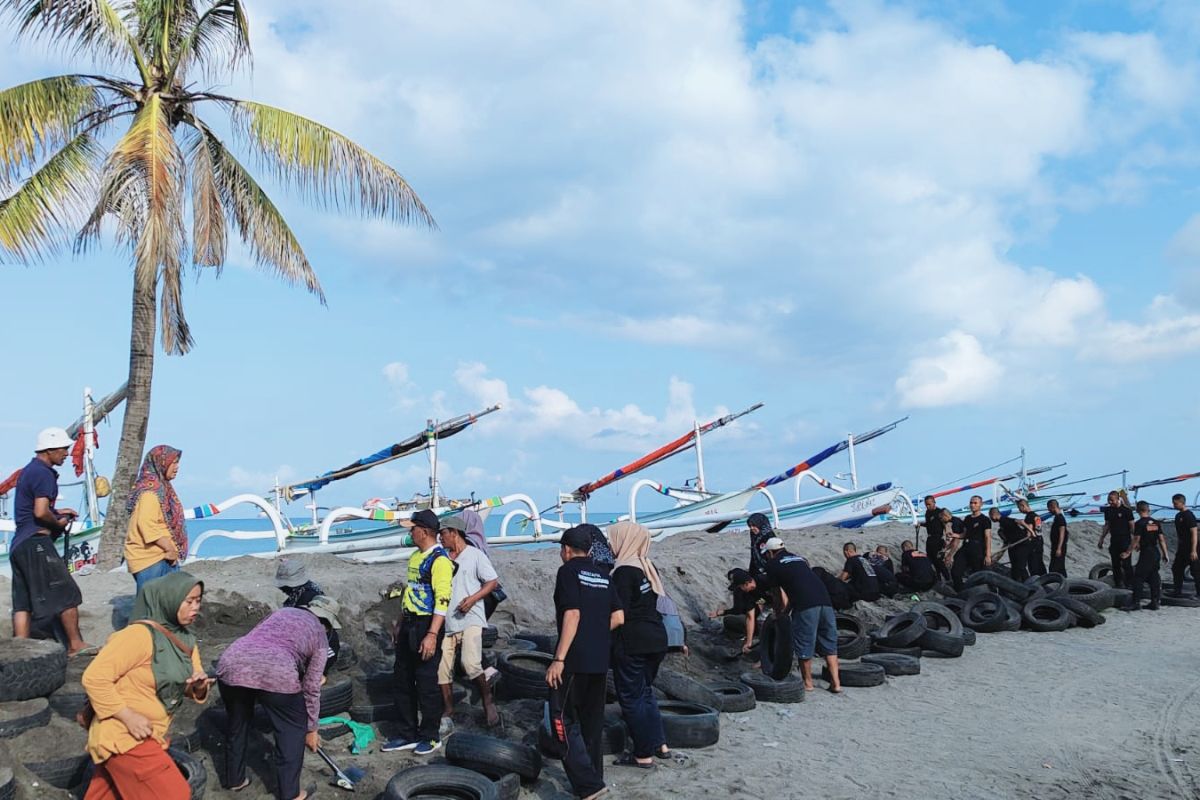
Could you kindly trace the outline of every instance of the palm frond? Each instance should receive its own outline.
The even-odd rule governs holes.
[[[397,171],[343,135],[308,119],[277,108],[247,101],[237,100],[233,102],[232,118],[235,129],[257,153],[261,162],[281,181],[298,190],[309,200],[323,206],[350,210],[365,215],[383,218],[403,223],[416,223],[437,227],[432,216],[415,192]]]
[[[193,264],[216,267],[219,272],[224,262],[227,250],[227,237],[225,212],[212,155],[204,136],[200,135],[195,138],[189,154],[193,217],[192,242]]]
[[[133,57],[143,78],[147,78],[144,59],[125,20],[132,12],[130,0],[123,0],[118,3],[111,0],[0,0],[0,11],[16,21],[19,34],[44,43],[52,47],[61,47],[75,54],[84,53],[106,59],[129,55]]]
[[[198,121],[193,121],[202,135],[213,165],[215,179],[226,211],[259,266],[274,272],[277,277],[292,285],[302,285],[325,303],[325,297],[316,274],[294,234],[270,198],[249,173],[216,136]]]
[[[169,73],[184,40],[197,23],[199,16],[194,0],[134,0],[135,6],[137,42],[147,55],[147,59],[165,74]]]
[[[57,152],[14,193],[0,202],[0,253],[10,253],[17,261],[30,262],[50,254],[69,242],[94,195],[98,170],[103,153],[89,133],[78,135]]]
[[[193,64],[201,66],[211,73],[219,69],[236,68],[243,62],[249,63],[252,57],[249,36],[249,23],[242,0],[219,0],[202,14],[180,47],[168,83]]]
[[[101,109],[100,93],[81,75],[62,75],[21,84],[0,92],[0,180],[8,182],[72,140],[86,127],[85,117]]]

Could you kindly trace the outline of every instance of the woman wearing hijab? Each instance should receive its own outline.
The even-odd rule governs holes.
[[[188,630],[200,608],[204,583],[181,571],[144,584],[135,601],[130,625],[112,635],[81,678],[94,714],[89,726],[87,751],[97,766],[84,800],[174,800],[191,795],[186,781],[167,753],[167,732],[172,714],[178,709],[185,696],[203,704],[211,682],[202,669],[195,638]]]
[[[484,523],[481,515],[472,509],[466,509],[460,512],[466,527],[464,534],[466,539],[469,544],[481,550],[485,556],[490,556],[484,531]]]
[[[275,747],[273,757],[276,775],[275,797],[279,800],[305,800],[312,790],[300,791],[300,781],[304,746],[315,752],[319,744],[317,729],[322,679],[339,624],[336,603],[328,597],[321,596],[313,599],[308,607],[279,609],[268,616],[247,634],[232,643],[222,654],[216,669],[220,693],[228,714],[225,768],[221,785],[236,792],[245,789],[250,783],[245,767],[247,741],[256,703],[264,708],[274,730]]]
[[[615,563],[610,579],[614,610],[611,615],[612,641],[612,669],[619,702],[633,742],[632,752],[622,755],[615,764],[650,769],[655,766],[654,757],[668,758],[672,755],[667,747],[662,721],[652,686],[668,648],[667,634],[661,615],[657,609],[657,600],[664,592],[658,572],[649,557],[650,533],[644,526],[631,522],[619,522],[608,528],[608,542],[611,546]]]
[[[766,560],[764,547],[767,541],[775,535],[770,522],[765,514],[756,512],[750,515],[747,520],[747,526],[750,534],[751,552],[749,571],[752,577],[758,577],[766,574]]]
[[[139,590],[148,581],[178,570],[180,562],[186,557],[188,546],[183,507],[171,483],[178,473],[181,451],[166,445],[160,445],[151,449],[144,459],[139,476],[127,502],[127,509],[130,513],[124,552],[126,562]]]

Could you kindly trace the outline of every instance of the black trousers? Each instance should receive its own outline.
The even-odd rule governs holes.
[[[274,749],[273,758],[276,774],[276,797],[280,800],[292,800],[300,794],[300,780],[308,721],[308,713],[303,693],[286,694],[219,683],[219,689],[228,717],[225,760],[222,784],[227,789],[241,784],[246,778],[245,759],[248,733],[252,722],[256,702],[264,708],[274,730]]]
[[[950,571],[944,561],[944,542],[941,536],[927,536],[926,545],[926,554],[933,564],[937,575],[940,579],[948,581],[951,579]]]
[[[1122,554],[1131,547],[1128,542],[1122,542],[1119,547],[1110,542],[1109,549],[1114,584],[1115,588],[1132,588],[1134,577],[1134,572],[1131,558],[1122,558]]]
[[[1014,580],[1024,582],[1030,575],[1030,565],[1031,561],[1030,552],[1031,542],[1021,542],[1012,546],[1007,550],[1010,566],[1010,577]]]
[[[1160,568],[1161,563],[1158,551],[1154,550],[1152,556],[1142,550],[1134,572],[1133,583],[1133,597],[1132,602],[1135,607],[1139,604],[1142,596],[1142,583],[1149,583],[1151,603],[1156,605],[1160,602],[1161,588]]]
[[[566,741],[566,754],[562,761],[564,770],[577,796],[586,798],[605,787],[603,776],[603,737],[606,674],[580,674],[564,673],[562,683],[551,695],[552,716],[561,711]]]
[[[1068,538],[1061,534],[1057,537],[1052,534],[1051,543],[1050,572],[1066,576],[1066,569],[1067,539]],[[1062,538],[1061,544],[1062,552],[1062,556],[1057,555],[1060,545],[1059,538]]]
[[[421,642],[429,630],[433,617],[406,615],[401,623],[395,648],[394,676],[395,682],[395,700],[399,723],[399,738],[411,741],[437,741],[443,701],[438,681],[438,675],[444,631],[439,631],[435,652],[429,660],[422,660],[419,650]]]
[[[984,569],[984,552],[982,547],[969,545],[965,545],[959,549],[954,558],[951,573],[953,584],[956,590],[962,591],[964,576]]]
[[[1176,552],[1172,562],[1173,588],[1175,595],[1182,592],[1186,569],[1191,566],[1193,582],[1196,588],[1196,594],[1200,598],[1200,561],[1192,561],[1190,551],[1185,547],[1180,547]]]
[[[1028,544],[1029,549],[1028,554],[1028,571],[1031,576],[1036,576],[1045,575],[1047,571],[1045,562],[1044,549],[1044,537],[1039,535],[1034,537]]]
[[[918,591],[926,591],[933,588],[936,581],[936,572],[934,578],[921,581],[915,581],[909,573],[900,572],[897,576],[898,583],[902,588]]]

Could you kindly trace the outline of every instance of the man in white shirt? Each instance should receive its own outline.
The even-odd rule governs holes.
[[[438,677],[444,701],[444,709],[441,724],[443,738],[453,731],[452,713],[453,709],[452,685],[455,671],[456,653],[468,679],[476,682],[479,688],[488,726],[495,726],[500,720],[482,664],[482,633],[487,624],[483,600],[499,585],[497,573],[487,557],[479,548],[471,545],[465,534],[466,522],[460,515],[453,515],[441,520],[442,543],[455,564],[449,613],[446,618],[446,631]]]

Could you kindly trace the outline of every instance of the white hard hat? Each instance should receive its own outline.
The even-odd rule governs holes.
[[[73,441],[64,429],[56,427],[51,427],[43,430],[38,434],[35,448],[35,452],[41,452],[47,450],[59,448],[69,448],[73,445]]]

